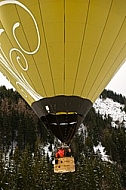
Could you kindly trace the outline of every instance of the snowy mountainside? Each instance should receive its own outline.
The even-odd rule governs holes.
[[[110,116],[111,117],[113,121],[112,122],[112,126],[114,127],[118,124],[116,123],[121,124],[123,123],[125,126],[126,128],[126,114],[124,110],[123,112],[124,105],[117,102],[114,102],[112,99],[108,98],[104,99],[100,98],[98,98],[93,105],[93,106],[95,109],[96,113],[98,113],[99,112],[102,116],[104,118],[106,114],[106,116]]]
[[[124,125],[126,128],[126,114],[124,110],[123,112],[124,106],[124,105],[117,102],[114,102],[112,99],[108,98],[104,99],[100,98],[98,98],[93,105],[93,106],[95,109],[96,113],[98,113],[99,112],[102,116],[103,118],[109,116],[112,118],[112,124],[111,122],[112,127],[118,126],[117,127],[120,125]],[[106,155],[105,147],[102,146],[101,142],[99,142],[98,146],[94,146],[94,150],[96,153],[99,149],[101,156],[102,160],[105,161],[111,162],[111,161],[108,155]]]

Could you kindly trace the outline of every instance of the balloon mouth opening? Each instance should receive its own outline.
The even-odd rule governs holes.
[[[70,141],[73,137],[77,129],[78,121],[77,122],[78,118],[77,120],[78,115],[75,113],[68,114],[62,113],[63,114],[59,113],[61,114],[57,113],[59,114],[49,114],[45,116],[41,117],[42,122],[45,124],[49,131],[51,131],[60,141],[64,143],[69,144]]]
[[[42,121],[49,131],[51,131],[61,142],[65,143],[69,143],[73,137],[81,123],[83,122],[84,118],[92,106],[92,102],[90,100],[86,99],[76,96],[66,96],[63,95],[59,96],[51,97],[47,98],[44,98],[38,101],[33,103],[32,106],[33,109]]]

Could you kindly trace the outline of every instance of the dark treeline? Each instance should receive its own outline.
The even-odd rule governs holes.
[[[64,174],[54,174],[52,162],[53,156],[51,158],[45,151],[44,147],[48,144],[49,145],[49,150],[52,150],[52,146],[54,144],[54,136],[50,135],[41,122],[24,100],[23,100],[19,94],[11,89],[7,90],[3,85],[0,88],[0,186],[1,190],[29,190],[46,189],[55,190],[59,189],[72,190],[113,190],[123,190],[126,186],[126,132],[123,123],[116,128],[112,128],[111,125],[112,118],[108,117],[104,118],[92,108],[84,120],[84,125],[87,127],[85,131],[81,126],[78,133],[76,134],[71,143],[72,150],[76,163],[76,172]],[[109,156],[110,162],[104,161],[101,159],[101,155],[98,150],[95,154],[93,146],[98,146],[99,142],[104,146],[106,151]],[[106,98],[105,95],[101,94]]]
[[[112,100],[121,104],[124,104],[125,106],[126,102],[126,97],[124,96],[121,95],[123,94],[118,94],[110,90],[108,90],[104,89],[100,96],[102,96],[102,98],[109,98],[114,99]]]
[[[7,90],[3,85],[1,88],[0,86],[0,140],[1,146],[4,151],[4,149],[8,150],[11,146],[12,150],[15,143],[17,143],[19,150],[24,149],[26,145],[30,145],[31,150],[34,150],[34,145],[38,136],[40,136],[43,141],[43,142],[47,143],[48,139],[48,135],[47,131],[43,125],[42,123],[29,106],[21,97],[17,92],[12,90],[12,89]]]
[[[108,90],[104,89],[100,96],[101,97],[104,99],[109,98],[110,98],[115,102],[117,102],[121,104],[124,104],[124,110],[126,113],[126,97],[124,96],[121,95],[123,94],[118,94],[110,90]]]

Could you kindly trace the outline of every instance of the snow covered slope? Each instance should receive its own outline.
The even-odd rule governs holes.
[[[113,127],[117,125],[117,123],[120,124],[124,124],[126,128],[126,113],[123,111],[124,105],[121,104],[117,102],[115,102],[111,99],[108,98],[104,99],[98,98],[94,104],[93,106],[98,114],[98,111],[103,117],[104,119],[105,115],[108,116],[108,115],[113,119],[112,124]]]

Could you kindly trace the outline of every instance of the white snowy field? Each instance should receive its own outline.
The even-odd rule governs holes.
[[[116,126],[116,122],[118,121],[118,123],[123,123],[125,126],[126,128],[126,113],[123,111],[124,105],[117,102],[115,102],[111,99],[108,98],[104,99],[98,98],[94,104],[93,106],[98,114],[98,111],[103,117],[103,119],[105,115],[108,116],[110,116],[113,120],[112,125],[113,127]]]

